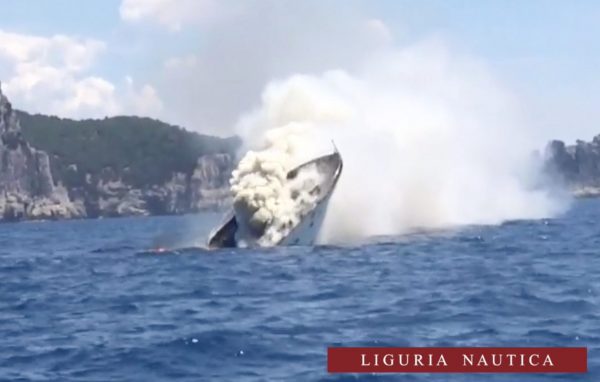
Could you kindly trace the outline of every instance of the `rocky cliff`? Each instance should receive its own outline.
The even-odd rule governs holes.
[[[97,176],[86,174],[86,182],[83,186],[69,189],[70,197],[84,205],[87,217],[116,217],[121,216],[181,214],[220,209],[224,207],[230,203],[229,189],[229,179],[234,163],[230,154],[221,153],[205,155],[199,158],[193,172],[189,174],[174,171],[171,178],[162,184],[137,187],[131,184],[118,175],[111,168],[106,168]]]
[[[46,152],[33,148],[23,139],[20,124],[10,103],[0,88],[0,218],[4,220],[66,218],[79,217],[85,214],[82,206],[72,202],[69,198],[67,190],[60,184],[55,184],[50,169],[50,161]]]
[[[49,219],[109,217],[136,215],[179,214],[221,208],[229,203],[229,189],[228,180],[234,165],[231,144],[220,146],[219,138],[198,136],[180,129],[157,127],[152,131],[161,133],[156,140],[170,140],[169,150],[163,150],[157,153],[136,150],[136,142],[127,142],[111,136],[103,141],[91,141],[89,136],[83,137],[81,142],[87,142],[92,146],[84,147],[75,143],[73,149],[83,150],[85,160],[70,157],[56,147],[65,148],[62,141],[57,142],[57,147],[48,146],[45,151],[33,147],[25,137],[19,118],[27,114],[13,110],[12,105],[0,89],[0,220],[9,221],[33,219]],[[38,143],[42,146],[52,141],[53,134],[61,137],[79,134],[84,128],[57,132],[43,125],[39,130]],[[142,127],[132,126],[130,135],[145,142],[148,150],[156,150],[154,142],[149,143]],[[96,147],[98,143],[103,145],[101,151],[109,160],[104,162],[90,154],[90,147]],[[92,133],[101,137],[111,130],[99,128]],[[138,125],[145,125],[147,121],[133,117],[120,117],[134,119]],[[197,149],[195,139],[209,146]],[[123,146],[114,152],[106,153],[109,148],[118,147],[120,142]],[[43,116],[61,124],[63,120]],[[179,153],[185,160],[175,160]],[[126,156],[134,152],[135,160]],[[181,141],[191,146],[186,149]],[[120,162],[114,160],[120,157],[124,158]],[[160,172],[160,177],[154,176]]]
[[[551,141],[547,146],[545,155],[546,159],[546,166],[548,173],[562,181],[572,192],[575,196],[600,196],[600,134],[590,142],[578,140],[575,145],[567,145],[563,142],[558,140]]]

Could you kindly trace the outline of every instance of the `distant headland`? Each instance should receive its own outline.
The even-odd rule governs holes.
[[[545,166],[549,175],[557,179],[561,182],[570,190],[572,194],[578,197],[596,197],[600,196],[600,135],[596,135],[590,142],[579,140],[573,145],[566,145],[563,141],[557,140],[551,141],[546,148],[545,157]]]

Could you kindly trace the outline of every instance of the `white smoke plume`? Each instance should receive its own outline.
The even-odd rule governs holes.
[[[234,208],[238,224],[237,241],[242,246],[254,245],[265,246],[277,245],[282,239],[286,237],[307,213],[313,210],[319,200],[319,192],[312,192],[324,180],[323,175],[317,170],[316,166],[310,166],[297,172],[297,176],[291,180],[287,178],[287,172],[293,168],[278,159],[287,159],[286,153],[272,148],[257,153],[249,152],[242,160],[232,175],[231,184],[231,189],[234,196]]]
[[[396,235],[418,228],[436,228],[467,224],[495,224],[506,220],[548,217],[558,212],[562,206],[544,190],[531,188],[537,174],[529,155],[538,145],[520,124],[514,100],[494,79],[482,64],[472,59],[451,54],[439,41],[426,41],[400,50],[383,52],[371,58],[359,69],[352,72],[336,70],[317,75],[296,75],[269,84],[263,94],[260,107],[242,118],[238,124],[238,132],[245,140],[246,148],[257,149],[244,157],[233,180],[235,198],[259,199],[265,215],[256,217],[263,221],[273,218],[283,206],[272,204],[281,191],[282,176],[292,167],[330,150],[330,141],[334,140],[344,160],[344,170],[330,205],[321,240],[328,243],[362,239],[374,235]],[[259,188],[267,180],[273,180],[270,187]]]

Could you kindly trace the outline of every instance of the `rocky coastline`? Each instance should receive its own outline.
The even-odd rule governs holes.
[[[235,166],[235,151],[228,146],[194,157],[184,172],[181,168],[164,167],[166,175],[161,182],[135,182],[125,176],[129,170],[128,165],[118,170],[108,165],[95,171],[86,171],[79,168],[77,163],[62,163],[62,170],[56,169],[61,159],[54,153],[49,153],[33,145],[25,138],[19,117],[31,115],[14,110],[0,86],[0,221],[43,220],[181,214],[223,209],[230,205],[229,179]],[[600,197],[600,134],[590,142],[578,140],[573,146],[558,140],[551,141],[547,146],[543,160],[546,174],[554,182],[559,182],[576,197]],[[209,147],[220,139],[206,136]],[[147,121],[136,121],[143,126]],[[201,136],[194,136],[195,139],[206,139]],[[174,151],[180,150],[175,146]]]
[[[547,145],[545,155],[545,163],[546,171],[551,178],[559,181],[576,197],[600,197],[600,135],[596,135],[589,143],[578,139],[574,145],[566,145],[563,141],[557,140],[553,140]]]
[[[234,165],[233,153],[213,153],[198,157],[193,171],[187,173],[174,171],[169,179],[161,184],[149,184],[141,186],[135,186],[128,182],[116,171],[108,166],[97,174],[83,173],[84,183],[74,187],[69,187],[52,172],[51,156],[46,152],[34,147],[24,138],[18,115],[0,87],[0,221],[43,220],[151,215],[181,214],[220,209],[229,204],[229,188],[228,181]],[[76,164],[71,164],[68,169],[75,173],[79,170]]]

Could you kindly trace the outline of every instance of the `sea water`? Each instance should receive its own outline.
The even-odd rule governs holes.
[[[215,214],[183,216],[0,224],[0,381],[321,381],[361,380],[408,381],[600,381],[600,200],[577,200],[567,213],[554,219],[509,222],[494,226],[473,226],[394,237],[380,237],[363,244],[261,249],[228,249],[211,251],[195,248],[219,219]],[[589,373],[577,375],[424,374],[372,375],[328,375],[326,371],[327,346],[587,346],[589,353]],[[155,248],[171,248],[158,253]]]

